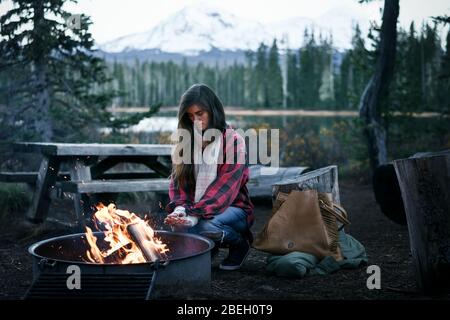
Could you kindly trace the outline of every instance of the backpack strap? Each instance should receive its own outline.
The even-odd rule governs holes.
[[[350,222],[348,219],[348,215],[345,209],[339,205],[333,202],[331,206],[326,203],[322,200],[320,198],[319,203],[320,208],[324,209],[335,217],[336,217],[337,221],[341,222],[343,225],[338,229],[340,230],[346,225],[350,224]]]

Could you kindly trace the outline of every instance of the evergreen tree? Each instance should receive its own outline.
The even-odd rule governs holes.
[[[315,40],[314,31],[310,35],[306,28],[304,38],[305,44],[299,51],[299,107],[312,109],[317,106],[318,98],[318,94],[321,78],[321,73],[318,77],[318,68],[317,45]]]
[[[368,81],[372,72],[373,58],[374,58],[366,47],[359,25],[355,25],[354,34],[352,40],[352,48],[349,53],[350,64],[349,71],[349,92],[348,90],[349,105],[351,109],[356,109],[361,95],[364,89],[365,85]]]
[[[350,73],[350,56],[349,52],[344,52],[343,56],[338,77],[336,77],[336,103],[337,109],[349,109],[349,95]]]
[[[118,63],[116,67],[116,71],[114,75],[116,77],[118,84],[118,95],[116,105],[123,106],[125,105],[126,85],[125,75],[124,70],[125,69],[122,63]]]
[[[326,40],[321,41],[318,58],[320,59],[318,71],[321,75],[319,91],[319,97],[320,107],[329,108],[333,106],[335,102],[334,77],[333,58],[332,45],[332,41],[328,41]]]
[[[37,139],[43,141],[86,138],[91,136],[94,123],[107,123],[109,115],[105,108],[113,96],[112,92],[93,93],[94,84],[101,84],[108,81],[103,60],[93,55],[93,40],[88,28],[91,23],[88,17],[81,15],[73,17],[69,28],[65,21],[71,17],[70,13],[62,9],[65,0],[13,0],[13,8],[0,18],[2,40],[0,44],[0,71],[8,77],[14,75],[8,85],[1,88],[5,95],[11,98],[7,101],[8,125],[22,123],[17,133],[16,139]]]
[[[440,43],[437,33],[436,26],[432,27],[427,23],[423,28],[421,40],[421,52],[423,61],[422,64],[422,87],[423,89],[422,94],[424,98],[423,101],[423,109],[428,110],[434,110],[438,104],[437,99],[437,94],[436,89],[438,85],[438,77],[441,61],[441,55],[442,55]]]
[[[287,53],[287,106],[293,108],[298,108],[299,104],[299,87],[298,89],[299,81],[299,73],[298,58],[296,53],[289,50]]]
[[[441,62],[441,67],[439,75],[439,79],[437,91],[438,93],[438,98],[439,110],[441,113],[449,115],[450,113],[450,93],[449,95],[450,89],[450,29],[447,33],[446,40],[445,50],[442,55]]]
[[[267,46],[263,43],[261,43],[258,49],[256,54],[255,77],[257,87],[256,88],[256,105],[259,107],[269,107],[268,92],[269,88],[268,87],[268,80],[267,75],[268,71],[267,52]]]
[[[245,92],[244,99],[246,106],[253,108],[257,106],[257,79],[256,72],[254,67],[255,63],[255,54],[251,51],[247,51],[246,54],[247,63],[245,69]]]
[[[423,102],[423,90],[421,86],[421,75],[422,71],[421,64],[422,64],[420,44],[417,37],[417,33],[413,22],[411,22],[408,34],[404,30],[399,30],[398,35],[397,58],[394,76],[389,97],[391,109],[401,111],[411,112],[419,110]]]
[[[267,93],[268,107],[273,108],[281,108],[283,101],[283,96],[282,77],[281,70],[279,62],[279,55],[276,40],[274,40],[269,52],[268,63],[268,71],[267,75],[268,89]]]
[[[181,83],[180,87],[183,88],[188,88],[189,84],[191,83],[191,79],[189,71],[189,69],[186,58],[183,58],[182,64],[181,67]]]

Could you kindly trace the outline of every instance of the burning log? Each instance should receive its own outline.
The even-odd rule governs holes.
[[[165,258],[165,254],[168,250],[167,246],[158,239],[154,234],[154,230],[142,219],[135,214],[125,210],[117,209],[113,203],[107,206],[101,205],[97,207],[98,211],[94,215],[94,221],[98,229],[106,229],[104,241],[108,244],[108,248],[100,250],[97,244],[97,240],[90,228],[86,227],[86,236],[90,249],[85,253],[89,262],[98,263],[118,263],[122,264],[152,262]]]
[[[130,235],[141,251],[145,258],[147,262],[152,262],[157,260],[161,258],[159,253],[155,249],[153,245],[152,247],[153,238],[149,236],[149,234],[146,230],[147,225],[142,223],[137,223],[131,224],[127,226],[127,230]]]

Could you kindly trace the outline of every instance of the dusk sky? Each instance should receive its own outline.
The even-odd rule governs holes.
[[[186,6],[201,3],[205,3],[223,8],[237,16],[263,22],[272,22],[298,16],[313,18],[317,17],[332,9],[343,6],[349,7],[364,16],[368,16],[372,19],[380,20],[380,14],[379,9],[383,6],[383,1],[375,0],[368,4],[359,4],[357,0],[278,0],[274,1],[246,0],[229,0],[225,1],[215,0],[206,1],[202,0],[126,0],[79,0],[77,4],[69,3],[66,7],[70,12],[90,15],[94,23],[91,28],[93,35],[97,42],[101,43],[121,36],[148,30],[162,20]],[[407,27],[412,19],[420,23],[425,19],[438,14],[450,14],[450,0],[400,0],[400,25]],[[10,1],[3,1],[0,5],[0,13],[11,7]]]

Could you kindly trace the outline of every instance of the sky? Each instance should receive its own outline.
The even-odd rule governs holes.
[[[94,23],[91,27],[92,34],[97,43],[102,43],[122,36],[149,30],[160,21],[189,5],[201,3],[207,3],[227,10],[237,16],[261,22],[263,23],[277,21],[299,16],[311,18],[317,17],[339,6],[348,6],[368,16],[372,19],[381,20],[380,8],[384,5],[382,0],[374,0],[368,4],[359,4],[357,0],[215,0],[86,0],[78,0],[77,4],[67,4],[66,9],[73,13],[83,13],[89,15]],[[445,14],[450,15],[450,0],[400,0],[400,25],[407,27],[412,19],[419,23],[431,16]],[[10,0],[5,0],[0,5],[0,14],[11,7]]]

